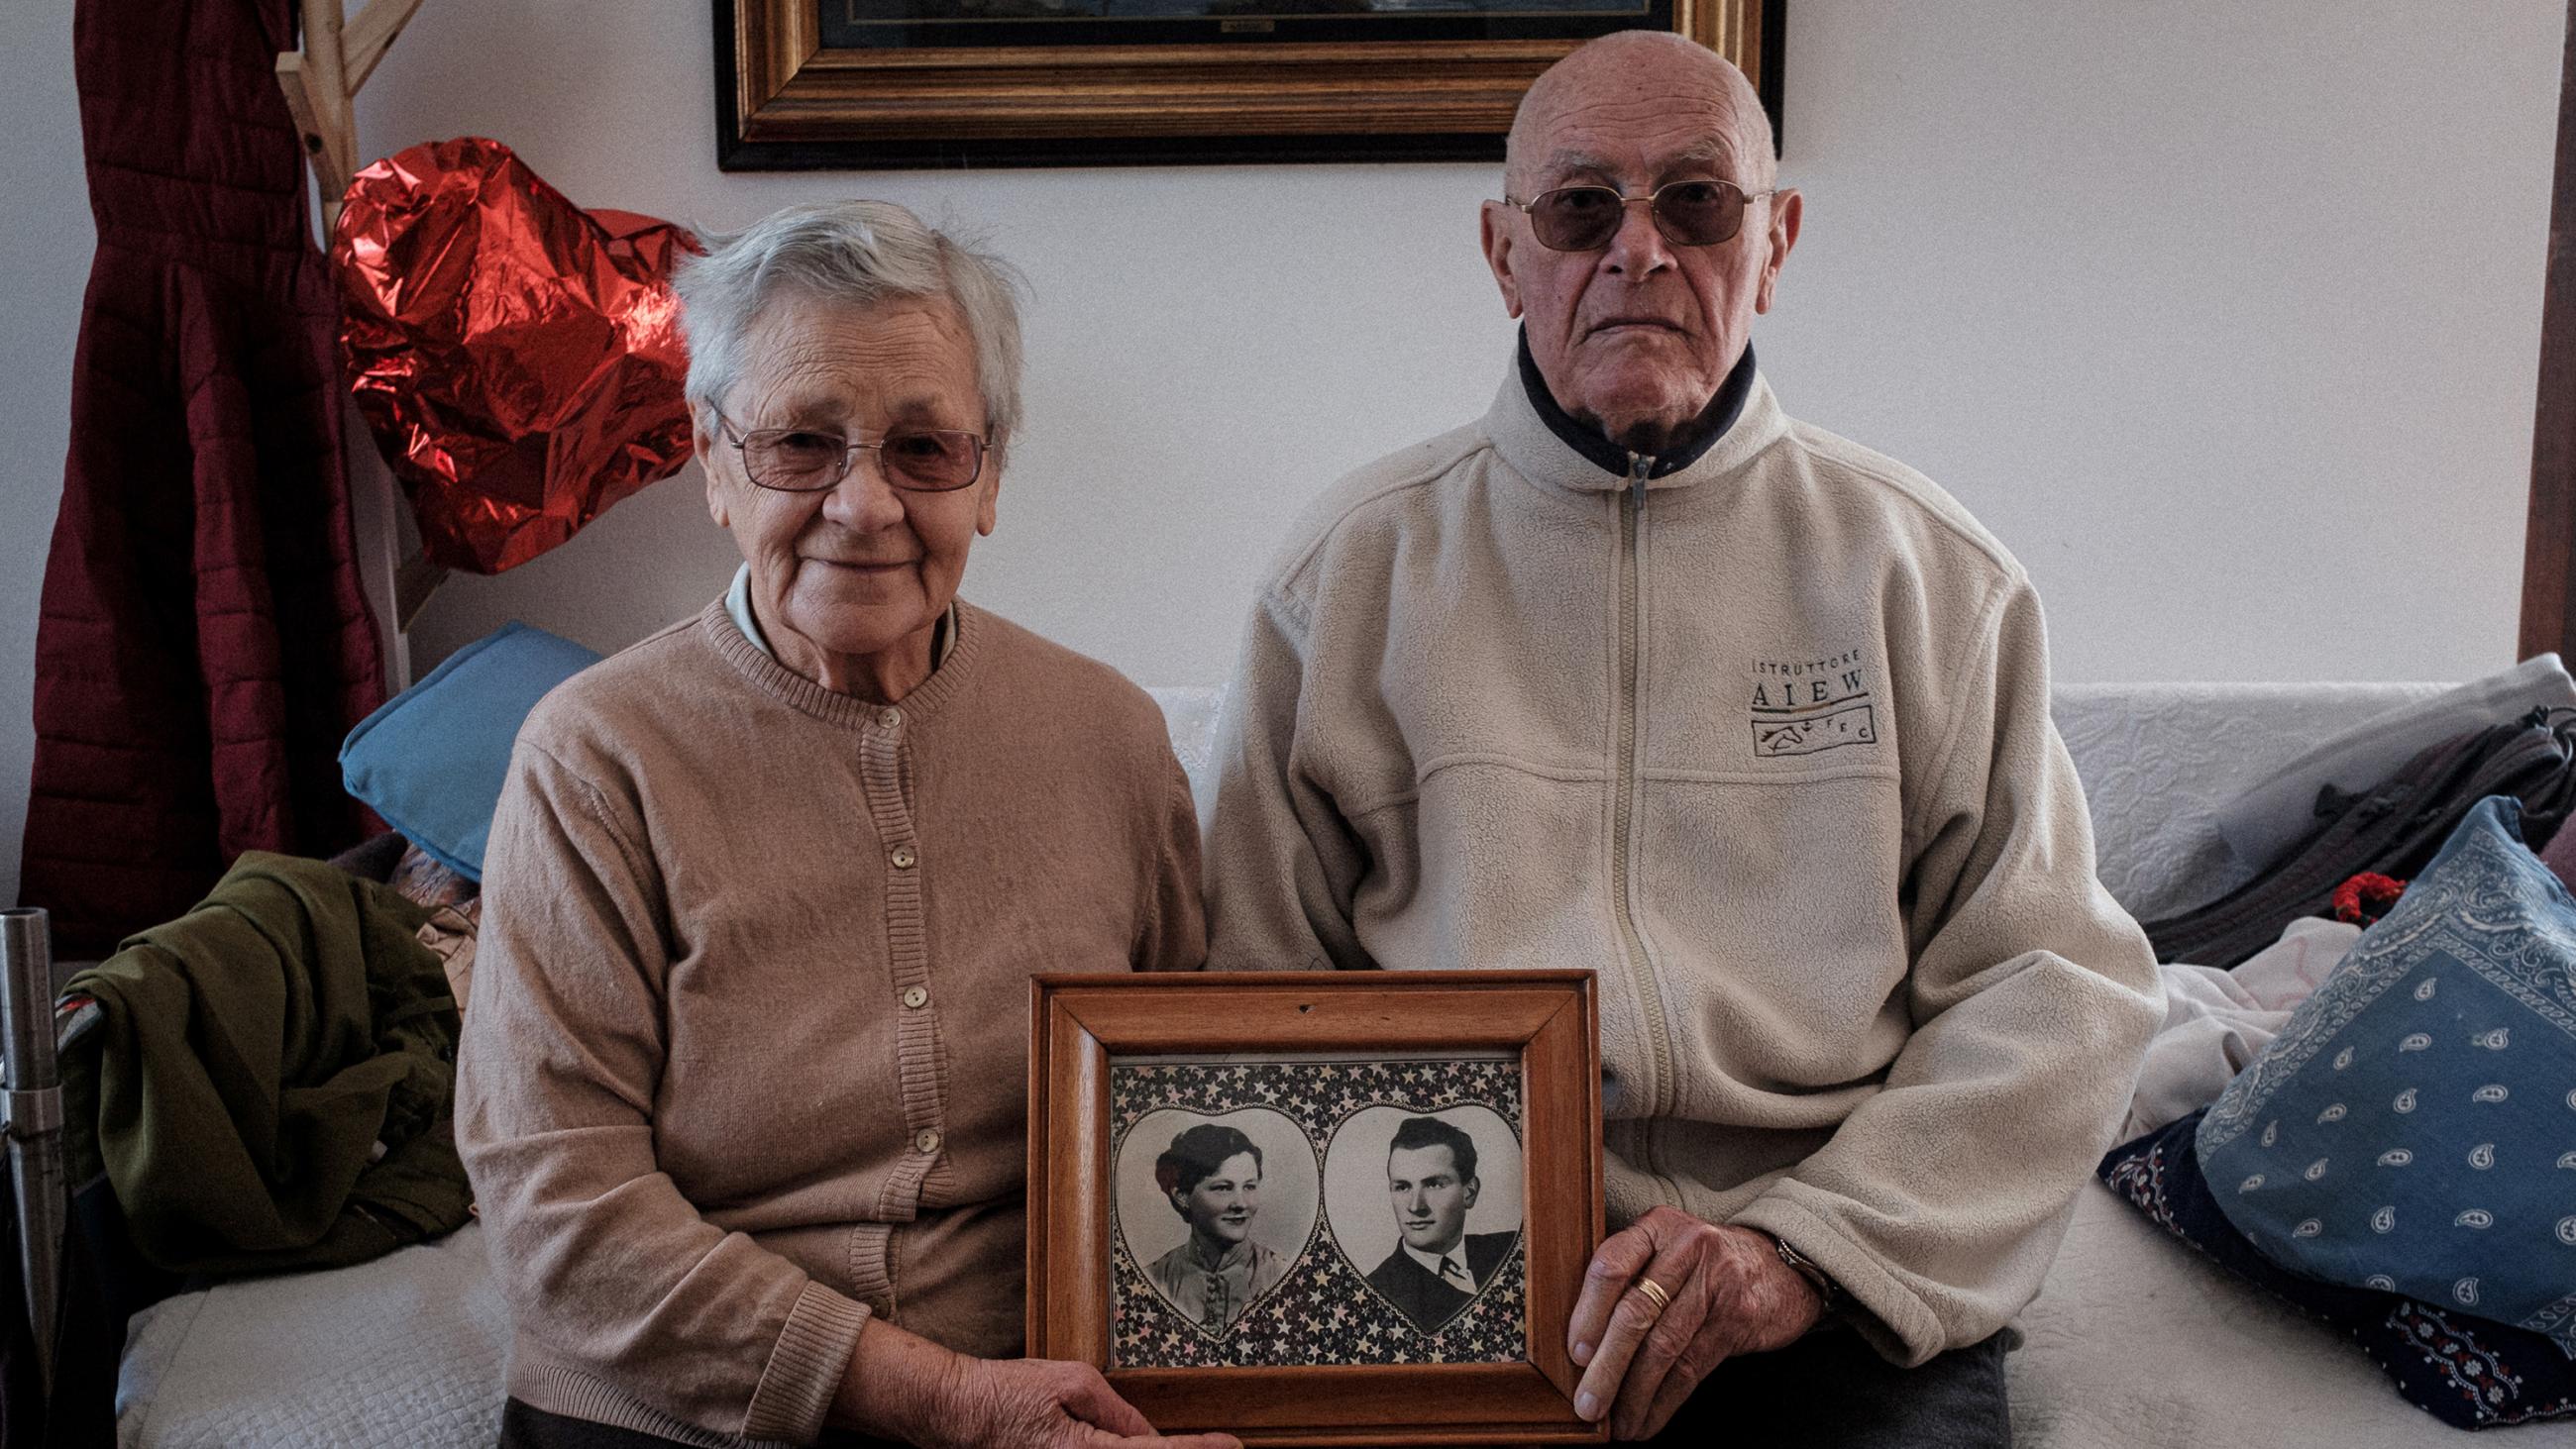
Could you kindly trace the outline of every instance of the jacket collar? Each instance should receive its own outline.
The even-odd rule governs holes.
[[[1515,364],[1486,418],[1486,430],[1506,462],[1538,483],[1579,491],[1611,491],[1627,487],[1632,455],[1563,413],[1538,373],[1524,337],[1517,343]],[[1738,467],[1786,429],[1786,420],[1758,369],[1749,341],[1743,355],[1722,383],[1703,416],[1708,424],[1696,445],[1654,459],[1648,473],[1649,489],[1688,486],[1722,475]]]

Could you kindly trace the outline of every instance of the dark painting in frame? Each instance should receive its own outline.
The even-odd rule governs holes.
[[[1733,60],[1752,77],[1778,127],[1784,0],[713,0],[719,166],[725,171],[1499,159],[1513,108],[1531,78],[1584,39],[1618,29],[1659,28],[1690,35]]]
[[[1162,1431],[1225,1430],[1253,1446],[1598,1443],[1606,1431],[1572,1412],[1579,1371],[1566,1355],[1566,1325],[1603,1223],[1598,1035],[1593,975],[1583,970],[1040,976],[1033,995],[1028,1198],[1027,1349],[1033,1355],[1091,1363]],[[1429,1263],[1452,1249],[1471,1279],[1456,1291],[1412,1288],[1402,1276],[1408,1255]],[[1202,1232],[1208,1248],[1193,1279],[1181,1267]],[[1445,1186],[1447,1219],[1424,1201]]]

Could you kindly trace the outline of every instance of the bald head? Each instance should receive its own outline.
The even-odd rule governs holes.
[[[1542,172],[1571,168],[1553,167],[1558,134],[1569,120],[1615,105],[1699,104],[1716,113],[1724,133],[1707,139],[1725,151],[1733,178],[1752,191],[1768,190],[1777,179],[1772,128],[1754,86],[1737,66],[1694,41],[1672,32],[1636,30],[1617,32],[1586,42],[1537,77],[1520,102],[1507,140],[1506,185],[1516,197],[1528,195]]]

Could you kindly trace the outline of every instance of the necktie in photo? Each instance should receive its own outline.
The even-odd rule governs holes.
[[[1473,1293],[1472,1281],[1453,1255],[1444,1255],[1441,1260],[1440,1270],[1443,1281],[1463,1292]]]

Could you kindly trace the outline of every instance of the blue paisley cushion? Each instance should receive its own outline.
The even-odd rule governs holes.
[[[2226,1218],[2202,1173],[2194,1142],[2204,1114],[2195,1113],[2108,1153],[2097,1170],[2104,1182],[2167,1232],[2196,1248],[2218,1265],[2354,1340],[2408,1402],[2457,1428],[2478,1429],[2576,1417],[2576,1366],[2547,1338],[2389,1292],[2323,1283],[2285,1271],[2254,1249]]]
[[[2576,901],[2520,840],[2518,805],[2496,796],[2475,807],[2390,913],[2367,933],[2263,1053],[2228,1086],[2198,1126],[2197,1155],[2225,1218],[2271,1263],[2325,1283],[2390,1292],[2543,1335],[2576,1359],[2576,955]]]

